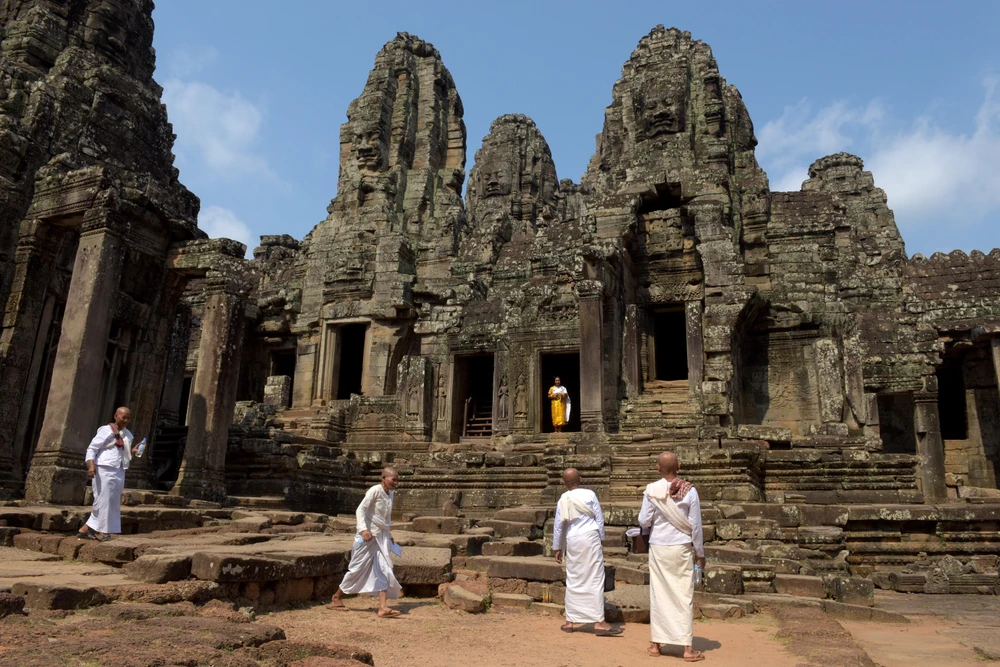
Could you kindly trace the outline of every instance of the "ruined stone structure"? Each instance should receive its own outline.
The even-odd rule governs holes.
[[[213,334],[205,356],[237,354],[246,297],[253,284],[240,244],[224,240],[208,241],[196,226],[199,201],[179,183],[171,152],[173,137],[155,81],[150,0],[6,0],[0,4],[0,204],[0,300],[6,305],[0,338],[0,493],[23,493],[28,499],[64,503],[83,502],[85,475],[79,464],[96,427],[109,421],[117,404],[133,407],[133,430],[146,434],[155,428],[177,306],[191,277],[200,277],[208,306],[201,328]],[[191,440],[223,453],[235,397],[219,396],[222,370],[202,372],[192,401]],[[205,465],[194,447],[179,486],[202,476]],[[129,484],[147,486],[147,460],[139,459],[130,471]],[[217,492],[222,494],[221,460],[217,461]]]
[[[238,243],[205,240],[194,224],[198,203],[177,181],[170,151],[172,137],[151,71],[149,0],[6,1],[0,5],[3,28],[3,217],[0,221],[0,294],[7,304],[0,346],[0,470],[4,488],[36,500],[79,501],[83,486],[78,458],[103,409],[127,401],[136,410],[135,433],[155,432],[148,458],[131,471],[129,485],[201,500],[348,512],[387,461],[402,471],[399,511],[483,518],[510,506],[553,503],[563,467],[575,465],[609,509],[608,524],[633,523],[641,488],[654,478],[654,455],[673,448],[702,494],[712,535],[722,543],[796,542],[836,568],[845,549],[858,569],[917,563],[922,554],[995,554],[1000,538],[993,504],[1000,472],[1000,252],[908,257],[885,196],[859,158],[841,153],[816,160],[799,192],[774,193],[756,161],[754,128],[738,91],[723,79],[708,46],[675,29],[655,28],[640,41],[614,87],[594,156],[580,183],[559,179],[549,148],[533,120],[517,114],[498,117],[478,151],[463,198],[467,139],[457,87],[434,46],[403,32],[386,44],[341,130],[339,187],[326,216],[304,240],[266,235],[247,264]],[[565,433],[552,433],[546,390],[556,375],[568,386],[573,408]]]

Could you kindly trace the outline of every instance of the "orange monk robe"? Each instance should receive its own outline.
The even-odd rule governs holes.
[[[551,416],[553,426],[563,426],[569,421],[571,410],[571,404],[568,392],[564,386],[552,386],[548,392],[548,398],[551,399]]]

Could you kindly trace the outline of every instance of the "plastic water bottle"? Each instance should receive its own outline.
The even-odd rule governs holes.
[[[702,569],[700,565],[696,564],[694,568],[693,582],[696,586],[701,584],[703,580],[703,573]]]
[[[136,453],[137,458],[141,458],[143,456],[145,449],[147,445],[147,438],[144,437],[140,443],[138,448],[137,455]]]

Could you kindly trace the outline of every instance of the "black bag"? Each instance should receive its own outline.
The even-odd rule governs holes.
[[[632,538],[632,553],[639,554],[646,554],[649,550],[648,540],[651,530],[647,530],[640,528],[640,533]]]
[[[604,592],[610,592],[615,590],[615,566],[604,565]]]

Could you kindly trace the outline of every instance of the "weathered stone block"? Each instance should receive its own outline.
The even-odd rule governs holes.
[[[609,616],[606,612],[606,619],[613,622],[642,623],[649,623],[650,609],[650,595],[648,586],[626,586],[617,587],[614,591],[605,594],[606,610],[610,607],[612,612]]]
[[[107,603],[107,597],[96,588],[92,587],[76,587],[18,582],[13,585],[11,591],[13,595],[25,598],[27,607],[32,610],[52,610],[57,609],[72,610],[99,605]]]
[[[542,555],[544,545],[540,542],[536,541],[514,540],[499,540],[488,542],[482,545],[482,554],[486,556],[507,556],[526,557]]]
[[[495,538],[506,538],[519,537],[529,539],[539,539],[542,535],[542,531],[536,523],[519,522],[493,519],[480,522],[479,526],[493,528]]]
[[[463,588],[457,584],[452,584],[445,589],[443,597],[446,605],[451,609],[461,610],[470,613],[482,613],[485,609],[485,601],[483,596],[472,593]]]
[[[739,595],[743,593],[744,587],[741,567],[733,565],[708,564],[705,569],[703,583],[705,592],[729,595]]]
[[[491,603],[492,607],[501,608],[513,608],[528,609],[532,604],[534,600],[530,595],[522,594],[496,593],[491,593]]]
[[[451,551],[447,549],[427,547],[405,547],[400,558],[393,557],[393,567],[395,575],[402,585],[435,585],[449,581],[451,577]]]
[[[774,588],[777,593],[802,597],[806,597],[822,599],[826,597],[826,590],[822,577],[784,574],[776,574],[772,582]]]
[[[544,525],[546,521],[552,514],[553,510],[546,508],[529,507],[523,506],[503,509],[494,514],[494,519],[497,520],[522,523],[530,523],[540,527]],[[488,522],[480,522],[479,526],[489,525]]]
[[[526,583],[525,593],[537,601],[541,602],[550,603],[563,604],[565,599],[565,585],[557,583],[544,583],[531,581]]]
[[[188,578],[191,573],[191,556],[182,554],[159,554],[155,555],[144,555],[129,563],[123,568],[128,578],[148,583],[159,584]]]
[[[422,533],[445,534],[457,535],[461,533],[464,528],[468,526],[468,521],[457,517],[443,517],[425,516],[416,518],[412,521],[411,530]]]
[[[495,557],[489,559],[487,572],[490,577],[523,579],[529,581],[556,582],[565,580],[565,571],[562,566],[551,559],[540,557],[525,558],[503,557]]]
[[[700,606],[702,615],[706,618],[715,619],[741,618],[746,614],[741,606],[733,604],[704,604]]]
[[[830,597],[841,603],[869,607],[874,606],[874,583],[870,580],[857,577],[845,577],[831,576],[826,579],[827,589],[831,593]]]

